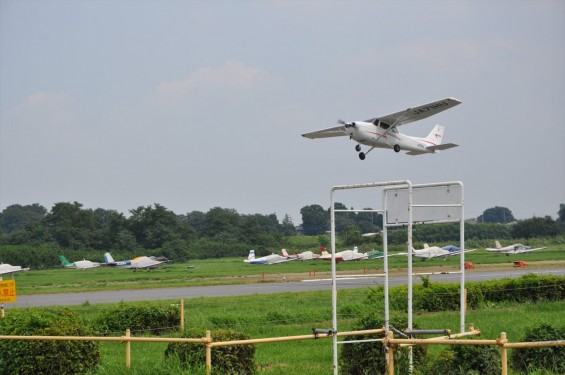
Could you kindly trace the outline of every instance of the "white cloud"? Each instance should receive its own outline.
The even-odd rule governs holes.
[[[72,98],[68,93],[60,92],[36,92],[27,97],[25,100],[8,111],[8,115],[11,119],[21,123],[54,124],[69,124],[73,119],[73,114],[70,108]]]
[[[160,83],[157,89],[157,94],[162,97],[165,96],[182,96],[197,93],[201,90],[226,90],[232,92],[242,92],[246,93],[255,90],[274,88],[281,85],[282,79],[259,68],[250,67],[238,61],[232,60],[228,60],[222,67],[217,69],[209,68],[203,68],[195,72],[188,77],[177,81]]]

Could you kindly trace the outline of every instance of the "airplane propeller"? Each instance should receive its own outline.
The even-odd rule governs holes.
[[[346,127],[344,128],[355,127],[355,122],[352,122],[348,123],[340,119],[337,120],[338,124],[343,125]]]

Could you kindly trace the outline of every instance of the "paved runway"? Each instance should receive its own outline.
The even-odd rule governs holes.
[[[201,297],[215,297],[245,295],[311,291],[320,290],[331,290],[331,279],[326,279],[273,283],[208,286],[145,289],[51,294],[17,296],[17,303],[7,303],[4,308],[19,307],[28,307],[58,305],[79,305],[87,302],[93,304],[134,301],[141,301],[187,299]],[[527,273],[565,275],[565,268],[532,270],[518,268],[501,271],[470,271],[465,274],[466,282],[499,279],[507,277],[518,277]],[[358,275],[359,277],[350,276],[338,279],[337,284],[338,289],[348,289],[379,285],[383,284],[383,276]],[[429,275],[431,281],[444,282],[459,282],[461,274],[455,273],[449,274],[433,274]],[[390,286],[407,284],[407,276],[390,276],[389,281]],[[421,282],[420,277],[415,276],[413,280],[417,283]]]

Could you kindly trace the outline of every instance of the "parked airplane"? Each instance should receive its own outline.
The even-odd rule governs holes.
[[[364,253],[365,257],[364,259],[372,260],[373,259],[380,259],[384,258],[384,253],[380,251],[376,250],[371,250],[369,251]],[[405,255],[408,253],[395,253],[391,254],[388,254],[389,258],[391,256]]]
[[[437,124],[426,138],[408,136],[399,132],[397,127],[411,122],[418,121],[458,105],[462,102],[452,97],[441,100],[395,113],[363,121],[346,122],[339,120],[339,126],[303,134],[301,135],[309,139],[347,136],[358,144],[354,147],[359,154],[359,159],[364,160],[367,154],[375,148],[391,148],[396,152],[405,151],[409,155],[418,155],[428,153],[433,153],[459,146],[452,143],[441,144],[445,128]],[[361,144],[371,147],[367,152],[361,152]]]
[[[118,268],[125,268],[137,270],[138,269],[153,269],[163,264],[165,262],[156,260],[146,256],[142,256],[131,259],[132,260],[115,261],[109,252],[104,254],[105,265]]]
[[[356,245],[353,250],[344,250],[340,252],[335,253],[335,259],[336,263],[341,262],[366,259],[366,255],[363,253],[359,253]],[[332,261],[332,254],[327,252],[326,247],[321,247],[321,251],[322,255],[318,258],[320,259]]]
[[[96,268],[100,266],[100,262],[93,262],[89,260],[76,261],[71,263],[62,255],[59,256],[59,257],[63,266],[66,268],[73,269],[85,269]]]
[[[249,254],[247,259],[243,261],[250,264],[277,264],[287,262],[292,260],[294,260],[277,254],[273,254],[258,258],[255,258],[255,250],[250,250]]]
[[[545,249],[546,247],[535,248],[533,249],[529,246],[521,244],[515,244],[502,247],[498,240],[495,242],[496,248],[486,248],[487,251],[492,252],[505,254],[508,256],[511,254],[515,254],[526,253],[539,250]]]
[[[11,274],[22,271],[27,271],[31,268],[23,268],[20,266],[13,266],[9,264],[0,263],[0,275],[7,274]]]
[[[425,242],[424,249],[419,250],[413,249],[413,256],[425,259],[438,258],[444,258],[444,260],[447,256],[458,255],[461,253],[461,249],[453,245],[443,246],[445,247],[431,246],[431,247]],[[475,251],[475,249],[471,249],[469,250],[465,250],[465,253]]]
[[[286,249],[282,249],[281,252],[283,257],[293,260],[303,260],[301,261],[308,260],[314,260],[321,256],[311,251],[307,251],[297,254],[295,254],[289,255]]]

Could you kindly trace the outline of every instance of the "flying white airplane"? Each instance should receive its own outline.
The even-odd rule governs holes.
[[[250,250],[249,254],[247,259],[244,260],[245,263],[254,264],[277,264],[287,262],[293,260],[293,259],[282,256],[277,254],[273,254],[258,258],[255,258],[255,250]]]
[[[432,246],[430,247],[426,242],[424,245],[424,249],[416,250],[418,249],[413,249],[413,256],[425,259],[438,258],[444,258],[444,259],[448,256],[457,255],[461,254],[461,250],[457,247],[452,245],[444,246],[445,247]],[[475,251],[475,249],[471,249],[469,250],[465,250],[465,253]]]
[[[317,259],[320,255],[316,254],[315,253],[311,251],[307,251],[297,254],[295,254],[289,255],[286,249],[282,249],[281,252],[283,257],[296,260],[300,260],[304,261],[305,260],[313,260]]]
[[[96,262],[93,262],[89,260],[76,261],[71,263],[64,256],[60,255],[59,257],[63,266],[66,268],[73,269],[87,269],[96,268],[100,266],[100,263]]]
[[[366,259],[367,255],[364,253],[359,253],[356,245],[353,250],[344,250],[340,252],[335,253],[335,257],[336,263],[354,260],[359,260]],[[319,259],[332,261],[332,254],[326,251],[325,247],[322,247],[321,250],[322,255],[319,258]]]
[[[534,248],[533,250],[530,246],[526,246],[522,244],[515,244],[503,247],[500,245],[499,241],[495,241],[496,248],[486,248],[487,251],[491,252],[500,253],[508,255],[513,254],[527,253],[533,251],[541,250],[547,247]]]
[[[146,256],[141,256],[131,259],[132,260],[115,261],[109,252],[104,254],[105,265],[118,268],[125,268],[137,270],[138,269],[152,269],[157,267],[161,265],[166,262],[156,260]]]
[[[405,124],[423,119],[453,107],[461,103],[458,99],[450,98],[441,100],[395,113],[363,121],[346,122],[339,120],[339,126],[303,134],[301,135],[309,139],[347,136],[358,144],[354,147],[359,154],[359,158],[363,161],[369,152],[375,148],[391,148],[396,152],[405,151],[409,155],[418,155],[428,153],[433,153],[459,146],[452,143],[441,144],[445,128],[437,124],[426,138],[408,136],[399,132],[397,127]],[[369,146],[369,150],[361,153],[361,144]]]
[[[27,271],[31,268],[23,268],[20,266],[13,266],[9,264],[0,263],[0,275],[5,274],[12,274],[16,272],[25,271]]]

